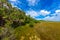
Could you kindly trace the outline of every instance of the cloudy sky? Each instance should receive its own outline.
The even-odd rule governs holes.
[[[24,11],[25,13],[26,11],[26,15],[29,15],[37,20],[43,20],[56,21],[60,21],[60,0],[9,0],[9,2],[14,6],[12,7],[16,7]]]

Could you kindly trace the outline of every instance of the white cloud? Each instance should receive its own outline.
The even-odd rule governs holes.
[[[55,13],[60,13],[60,10],[56,10]]]
[[[55,10],[55,13],[52,14],[52,16],[47,16],[45,15],[49,15],[51,12],[50,11],[42,10],[41,10],[37,12],[33,10],[30,10],[29,12],[28,10],[26,14],[29,15],[34,18],[36,19],[39,20],[43,20],[54,21],[60,21],[60,11],[59,10]],[[36,17],[40,15],[44,16],[46,17],[44,18],[35,18]]]
[[[18,1],[16,0],[9,0],[12,1]]]
[[[13,0],[12,1],[12,3],[11,0],[8,0],[11,2],[12,7],[17,7],[18,8],[17,4],[18,6],[18,4],[21,5],[22,3],[22,2],[15,0],[17,1]]]
[[[49,21],[60,21],[60,10],[56,10],[54,14],[56,14],[55,16],[52,16],[52,17],[48,16],[43,19],[43,20],[49,20]],[[56,16],[57,15],[57,16]]]
[[[32,10],[31,11],[27,11],[26,15],[29,15],[34,18],[34,17],[38,16],[38,13],[36,11]]]
[[[35,5],[38,3],[38,0],[27,0],[28,2],[29,7],[30,6],[34,6]]]
[[[51,16],[53,17],[48,16],[43,19],[43,20],[54,21],[60,21],[60,14],[57,16]]]
[[[45,16],[51,13],[49,12],[51,11],[42,10],[40,10],[39,14]]]
[[[26,12],[26,15],[29,15],[34,18],[41,15],[44,16],[49,15],[51,13],[49,11],[43,10],[38,11],[30,10]]]
[[[53,17],[48,16],[42,19],[43,20],[54,21],[56,20],[54,15]]]

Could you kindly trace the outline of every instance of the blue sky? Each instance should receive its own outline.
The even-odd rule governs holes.
[[[9,0],[9,2],[14,6],[12,7],[16,7],[24,11],[25,13],[26,11],[26,15],[29,15],[37,20],[43,20],[56,21],[60,21],[60,0]]]

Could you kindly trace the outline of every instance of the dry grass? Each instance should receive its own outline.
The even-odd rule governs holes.
[[[35,24],[35,27],[36,31],[40,36],[41,40],[60,40],[60,22],[43,22]]]
[[[29,24],[22,26],[18,27],[14,30],[14,34],[15,34],[17,40],[60,40],[60,22],[48,22],[42,21],[44,22],[36,23],[35,22],[34,27],[29,27]]]

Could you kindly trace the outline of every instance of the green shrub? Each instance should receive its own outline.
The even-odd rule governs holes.
[[[34,27],[33,23],[30,23],[29,25],[30,27]]]

